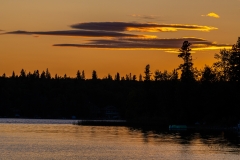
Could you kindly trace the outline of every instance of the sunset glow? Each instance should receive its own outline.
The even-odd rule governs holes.
[[[195,1],[190,2],[186,0],[179,1],[171,0],[151,0],[150,2],[139,0],[134,0],[130,2],[126,0],[119,1],[102,0],[98,2],[93,0],[85,1],[74,0],[70,2],[53,0],[49,1],[45,0],[35,2],[28,0],[20,1],[14,0],[1,2],[0,10],[1,14],[0,31],[0,76],[4,73],[9,76],[13,70],[18,74],[23,67],[27,71],[32,71],[37,69],[41,71],[49,68],[52,74],[67,75],[75,77],[77,70],[85,70],[87,77],[90,77],[92,70],[97,70],[99,77],[101,77],[118,72],[124,75],[130,73],[138,75],[142,73],[146,64],[150,64],[152,72],[156,70],[172,70],[178,67],[180,61],[176,54],[184,41],[186,40],[193,44],[191,48],[194,53],[193,58],[198,57],[193,63],[200,69],[206,65],[212,65],[214,59],[213,55],[221,49],[230,49],[239,36],[239,28],[240,24],[237,20],[240,13],[240,1],[234,0],[230,3],[226,1]]]

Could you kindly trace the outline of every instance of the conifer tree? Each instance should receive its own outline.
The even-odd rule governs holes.
[[[82,78],[81,75],[80,71],[78,70],[76,75],[76,79],[80,80]]]
[[[64,73],[64,79],[67,79],[68,78],[66,73],[65,75]]]
[[[171,74],[170,80],[175,81],[179,80],[178,79],[178,73],[176,69],[174,69]]]
[[[26,73],[23,68],[20,73],[20,77],[22,78],[26,78]]]
[[[40,76],[41,79],[45,79],[46,78],[46,74],[45,71],[42,71],[41,75]]]
[[[81,77],[84,81],[85,79],[85,73],[83,69]]]
[[[137,78],[136,75],[133,75],[132,80],[135,81],[136,81]]]
[[[216,74],[212,68],[208,66],[205,66],[203,71],[202,72],[202,76],[200,80],[200,81],[205,82],[212,82],[216,81]]]
[[[56,80],[60,78],[59,77],[56,73],[55,75],[55,78]]]
[[[107,79],[109,80],[113,80],[112,76],[109,74],[108,73]]]
[[[46,79],[51,79],[51,75],[48,69],[47,67],[45,75],[46,77]]]
[[[34,78],[39,78],[40,74],[39,76],[39,71],[37,69],[35,72],[34,70],[33,76],[34,74]]]
[[[237,42],[232,48],[230,57],[229,62],[230,65],[229,70],[230,73],[229,74],[230,77],[229,77],[231,81],[240,81],[240,37],[239,37]]]
[[[220,52],[219,54],[215,54],[214,58],[218,60],[218,61],[214,63],[214,66],[217,71],[218,75],[219,76],[217,76],[220,81],[240,81],[240,38],[239,36],[237,43],[234,45],[233,45],[232,49],[228,50],[226,49],[220,50]]]
[[[130,79],[129,75],[127,73],[126,76],[125,80],[129,81]]]
[[[139,77],[139,81],[143,81],[142,76],[140,73]]]
[[[192,57],[190,51],[191,51],[190,46],[192,44],[187,41],[184,41],[182,46],[179,51],[180,51],[180,54],[177,56],[182,59],[183,59],[183,64],[180,64],[180,65],[178,69],[181,69],[182,72],[181,77],[181,81],[187,82],[191,82],[195,80],[194,77],[193,65],[192,61]]]
[[[115,81],[120,81],[120,75],[117,71],[117,74],[115,76]]]
[[[15,72],[13,70],[11,78],[16,78]]]
[[[145,73],[144,80],[145,81],[150,81],[151,79],[151,75],[152,73],[150,71],[150,65],[148,65],[150,64],[146,65],[144,73]]]
[[[98,73],[94,70],[93,69],[92,76],[92,80],[97,80],[98,79],[97,74]]]

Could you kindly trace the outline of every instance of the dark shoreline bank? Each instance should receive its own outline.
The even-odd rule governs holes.
[[[232,126],[214,125],[186,125],[186,128],[169,128],[170,125],[166,125],[155,123],[144,123],[146,124],[135,122],[129,122],[125,120],[80,120],[74,125],[93,126],[123,126],[135,128],[139,128],[149,130],[160,130],[179,131],[227,131],[240,132],[240,130],[239,126],[235,125],[237,126],[231,125]]]

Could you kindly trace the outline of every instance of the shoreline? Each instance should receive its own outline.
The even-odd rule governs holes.
[[[0,123],[29,123],[29,122],[34,124],[41,123],[48,124],[49,122],[47,121],[51,121],[51,123],[58,124],[66,124],[65,122],[69,122],[67,124],[77,125],[88,126],[119,126],[136,128],[140,128],[148,130],[158,130],[179,131],[220,131],[239,132],[240,134],[240,124],[236,125],[173,125],[161,124],[157,122],[153,123],[152,123],[130,122],[126,120],[95,120],[65,119],[45,119],[35,118],[37,119],[29,118],[0,118]],[[32,122],[35,121],[37,122]],[[43,122],[38,122],[41,121]]]

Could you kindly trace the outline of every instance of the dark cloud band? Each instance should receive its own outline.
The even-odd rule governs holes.
[[[44,35],[65,36],[74,36],[95,37],[147,37],[147,38],[151,37],[155,37],[157,36],[140,35],[132,34],[125,31],[130,31],[151,32],[162,32],[167,31],[188,30],[195,30],[208,31],[217,28],[206,26],[191,25],[175,24],[167,24],[145,23],[139,23],[119,22],[90,22],[86,23],[81,23],[70,26],[75,29],[74,30],[70,30],[50,31],[21,31],[21,30],[3,33],[4,34],[13,34],[30,35],[34,34],[39,35]]]
[[[116,31],[120,32],[127,31],[137,31],[156,32],[170,31],[183,30],[191,30],[208,31],[213,30],[218,28],[207,26],[192,25],[178,24],[166,24],[146,23],[138,23],[118,22],[88,22],[86,23],[82,23],[71,25],[72,28],[77,29],[95,30],[108,31]]]
[[[18,31],[8,32],[4,34],[15,34],[30,35],[34,34],[39,35],[46,35],[63,36],[75,36],[92,37],[145,37],[142,35],[138,35],[123,33],[115,32],[97,31],[78,30],[77,30],[66,30],[62,31],[44,31],[36,32],[22,31]]]
[[[79,44],[55,44],[54,46],[72,47],[89,48],[95,48],[116,49],[146,49],[167,50],[171,50],[171,49],[175,50],[181,47],[183,41],[188,41],[193,44],[192,45],[193,48],[207,48],[214,47],[218,48],[225,47],[230,47],[229,45],[223,44],[215,44],[209,41],[203,39],[197,38],[189,38],[169,39],[140,39],[130,38],[126,39],[122,38],[124,39],[103,40],[92,40],[87,43]]]

